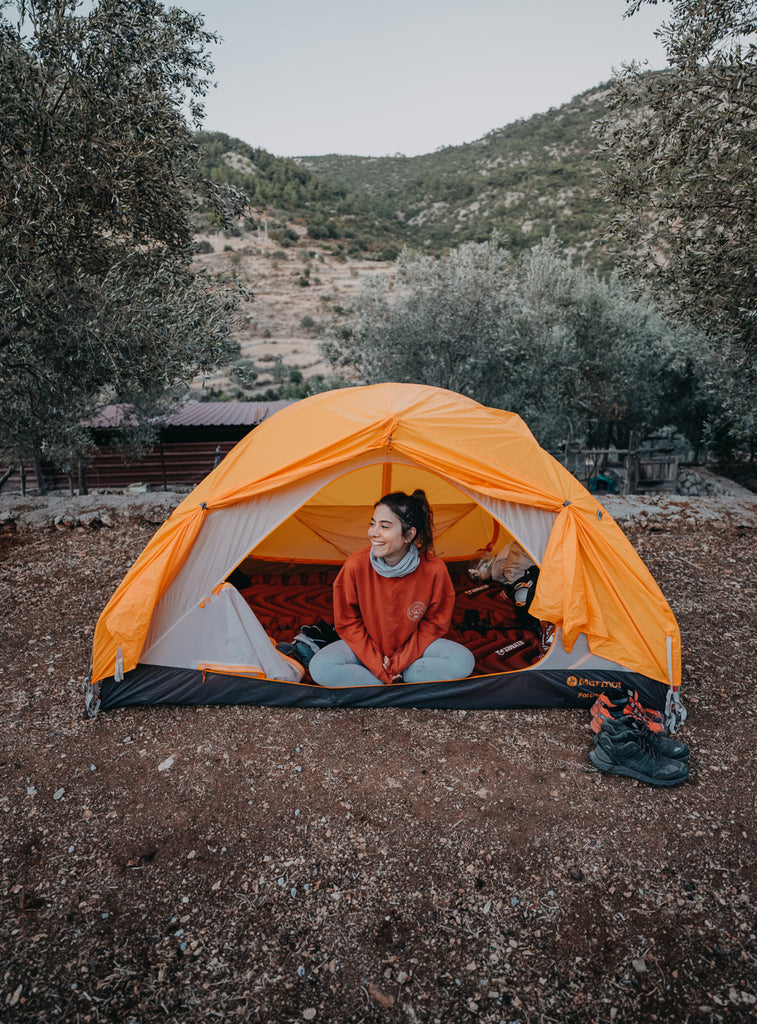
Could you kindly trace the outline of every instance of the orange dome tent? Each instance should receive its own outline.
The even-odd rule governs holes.
[[[518,415],[484,407],[451,391],[412,384],[383,384],[328,392],[291,405],[256,427],[179,506],[152,538],[103,611],[96,627],[88,702],[90,709],[153,703],[241,703],[310,706],[399,705],[433,707],[586,706],[600,689],[636,687],[653,706],[662,707],[680,685],[680,637],[675,617],[656,584],[617,524],[588,491],[538,444]],[[278,652],[251,606],[228,579],[237,568],[269,580],[281,569],[338,567],[350,553],[366,545],[366,528],[373,503],[385,492],[424,488],[435,513],[437,555],[452,565],[463,565],[515,538],[541,569],[530,614],[555,627],[554,640],[544,654],[528,667],[443,682],[331,690],[306,682],[301,665]]]

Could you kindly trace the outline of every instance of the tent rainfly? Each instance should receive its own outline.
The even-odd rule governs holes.
[[[518,415],[486,407],[450,391],[420,385],[391,383],[325,392],[282,409],[240,441],[213,472],[185,498],[149,542],[102,613],[96,627],[91,675],[85,686],[89,711],[141,704],[243,704],[293,706],[400,706],[446,708],[499,708],[521,706],[589,706],[599,692],[635,688],[648,705],[666,710],[672,723],[679,708],[681,657],[679,629],[668,603],[622,531],[590,493],[539,445]],[[316,618],[305,584],[320,581],[322,594],[329,594],[332,576],[347,556],[367,544],[366,530],[373,505],[385,492],[424,488],[435,513],[435,548],[470,601],[477,591],[464,569],[484,552],[496,553],[515,539],[540,569],[530,614],[552,637],[526,665],[480,661],[469,678],[426,683],[328,688],[315,685],[301,665],[275,646],[297,633],[297,610],[290,610],[277,618],[263,605],[281,582],[301,584],[302,622]],[[494,632],[493,643],[503,653],[509,635]],[[466,641],[457,613],[450,636]]]

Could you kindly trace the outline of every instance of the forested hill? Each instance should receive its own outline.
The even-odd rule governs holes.
[[[287,161],[223,135],[200,135],[208,151],[208,173],[217,180],[230,181],[246,190],[255,206],[267,204],[308,224],[310,237],[347,237],[355,247],[378,250],[396,243],[438,252],[467,240],[485,241],[496,227],[514,254],[533,245],[554,228],[559,239],[580,258],[599,269],[608,269],[609,261],[602,241],[609,215],[609,206],[597,193],[599,170],[591,128],[593,122],[607,113],[608,85],[600,85],[545,113],[493,130],[480,140],[416,157],[305,156]]]
[[[308,236],[313,239],[330,239],[343,243],[347,251],[373,253],[379,258],[393,258],[404,241],[402,226],[396,219],[382,216],[372,198],[354,192],[344,185],[313,172],[293,159],[281,158],[225,134],[199,132],[196,136],[203,155],[202,172],[212,181],[235,185],[247,195],[255,216],[266,215],[273,233],[286,245],[290,222],[306,226]],[[201,222],[198,227],[208,226]]]
[[[476,142],[443,148],[431,154],[410,158],[401,156],[369,158],[349,156],[300,157],[301,164],[334,182],[372,197],[383,216],[399,218],[407,242],[435,250],[467,240],[485,240],[496,226],[514,252],[531,246],[554,227],[559,238],[592,264],[604,263],[601,241],[608,216],[607,204],[596,194],[599,168],[594,152],[598,143],[591,135],[591,123],[607,113],[608,84],[602,85],[581,94],[562,106],[495,130]]]

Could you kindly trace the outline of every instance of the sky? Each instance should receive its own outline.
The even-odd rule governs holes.
[[[664,50],[653,33],[663,20],[667,5],[647,6],[632,18],[623,18],[625,0],[184,0],[179,5],[205,16],[205,28],[220,35],[224,42],[211,48],[217,86],[206,96],[204,130],[223,132],[279,156],[336,154],[374,156],[401,154],[412,156],[476,140],[492,130],[557,106],[611,77],[614,69],[632,60],[646,61],[652,70],[665,67]]]

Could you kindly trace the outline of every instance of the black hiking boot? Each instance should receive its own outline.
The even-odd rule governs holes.
[[[619,718],[603,718],[600,732],[610,736],[615,740],[632,739],[638,734],[643,734],[646,743],[654,753],[679,761],[686,761],[690,753],[688,746],[681,741],[669,737],[663,734],[650,731],[641,721],[633,717],[625,716]],[[594,745],[598,744],[599,732],[593,736]]]
[[[689,770],[686,762],[666,757],[655,751],[648,737],[648,733],[643,730],[629,730],[612,732],[603,728],[597,736],[596,746],[590,752],[589,757],[594,766],[605,773],[624,775],[657,786],[672,786],[682,783],[688,778]]]

